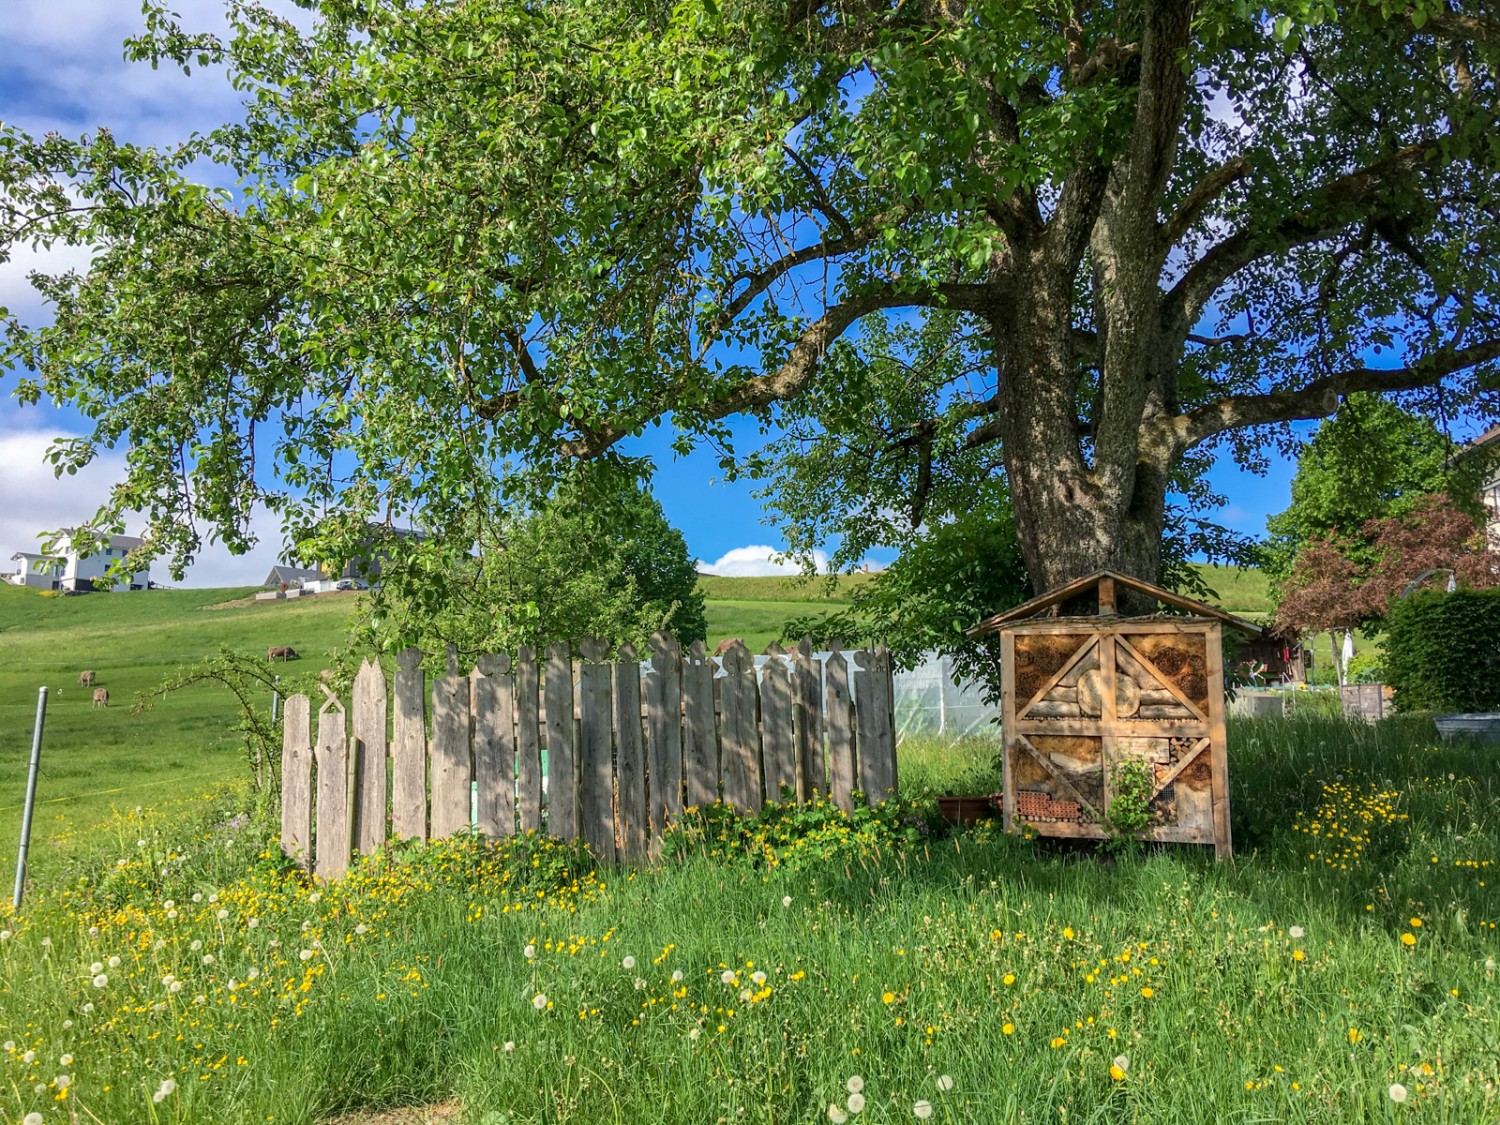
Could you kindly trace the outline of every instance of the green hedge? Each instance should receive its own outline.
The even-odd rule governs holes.
[[[1462,590],[1451,593],[1429,591],[1395,602],[1386,617],[1385,664],[1387,682],[1396,687],[1395,706],[1399,711],[1500,712],[1500,588],[1479,591]]]

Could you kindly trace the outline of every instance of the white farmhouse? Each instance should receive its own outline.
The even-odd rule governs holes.
[[[26,552],[17,552],[10,557],[20,564],[16,572],[4,576],[13,585],[45,590],[59,590],[64,570],[64,560],[56,556]]]
[[[143,540],[137,537],[121,535],[111,535],[101,550],[83,556],[74,548],[71,536],[65,536],[61,542],[63,553],[63,573],[60,581],[62,590],[83,591],[108,588],[117,591],[150,589],[149,567],[115,580],[112,585],[106,581],[106,571],[114,563],[142,545]]]

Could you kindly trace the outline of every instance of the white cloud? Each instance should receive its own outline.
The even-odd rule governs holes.
[[[704,574],[729,577],[773,576],[801,574],[800,566],[775,548],[761,544],[732,549],[712,564],[705,564],[700,561],[697,569]],[[813,555],[818,572],[827,573],[829,566],[829,558],[825,552],[814,550]]]
[[[11,561],[12,553],[40,551],[38,536],[61,527],[87,523],[107,498],[110,487],[125,475],[124,454],[107,451],[74,475],[57,478],[43,455],[56,438],[71,435],[32,430],[0,431],[0,571],[10,571],[16,564]],[[205,546],[180,583],[172,581],[162,563],[152,565],[152,579],[163,584],[197,588],[258,585],[280,557],[281,532],[274,516],[261,507],[252,515],[252,529],[261,541],[245,555],[233,556],[220,544]],[[127,533],[138,534],[142,528],[127,521]]]

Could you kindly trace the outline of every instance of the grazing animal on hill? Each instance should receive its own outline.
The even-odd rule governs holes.
[[[268,648],[268,660],[271,661],[281,660],[283,662],[294,659],[300,659],[300,656],[294,648],[290,646],[272,646]]]
[[[94,687],[96,676],[95,670],[85,670],[80,673],[79,680],[80,686],[85,688]]]
[[[95,688],[93,692],[93,707],[107,707],[109,702],[109,693],[107,689],[103,688]]]

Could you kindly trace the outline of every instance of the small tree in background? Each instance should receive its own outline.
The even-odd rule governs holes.
[[[1365,521],[1358,537],[1329,533],[1314,537],[1297,555],[1275,616],[1278,626],[1291,632],[1346,632],[1380,625],[1393,602],[1414,584],[1433,577],[1472,589],[1500,585],[1500,555],[1488,548],[1482,525],[1471,515],[1458,509],[1446,495],[1436,494],[1418,498],[1404,514]],[[1335,646],[1335,668],[1340,667]]]
[[[640,650],[657,629],[673,633],[684,644],[706,637],[706,614],[693,560],[680,531],[670,525],[655,497],[635,484],[596,470],[574,476],[541,503],[522,510],[498,524],[476,521],[472,529],[474,549],[455,558],[439,538],[423,543],[411,563],[389,571],[368,602],[365,617],[356,629],[357,642],[386,650],[415,645],[435,656],[455,644],[464,657],[596,636],[612,647],[629,641]]]

